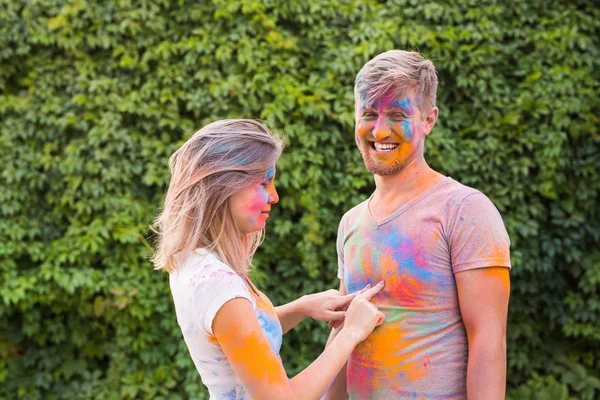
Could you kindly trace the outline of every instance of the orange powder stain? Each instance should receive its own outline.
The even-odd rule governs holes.
[[[365,368],[369,371],[366,375],[368,381],[363,383],[368,387],[357,387],[356,389],[364,394],[375,393],[385,387],[394,386],[401,387],[421,378],[425,375],[427,367],[418,356],[423,351],[414,345],[418,343],[417,339],[410,340],[406,339],[399,321],[393,321],[389,324],[385,323],[380,327],[365,341],[357,346],[353,359],[359,371]],[[403,359],[399,360],[396,354],[403,354]]]
[[[501,267],[496,268],[492,267],[492,268],[484,268],[484,276],[489,277],[496,279],[502,286],[507,292],[510,292],[510,282],[509,269]]]
[[[391,253],[386,251],[381,254],[379,258],[378,272],[381,274],[381,279],[390,277],[388,276],[393,276],[397,267],[397,263],[394,260]]]
[[[282,368],[278,357],[272,351],[269,343],[263,335],[257,332],[253,332],[247,335],[242,336],[237,332],[229,332],[217,338],[223,348],[227,348],[228,359],[234,368],[239,371],[241,370],[243,375],[252,377],[252,379],[257,381],[264,380],[273,385],[282,376],[281,372]]]
[[[218,340],[215,335],[210,334],[209,336],[208,334],[208,339],[211,344],[219,346],[218,345]]]
[[[363,246],[360,250],[361,267],[367,280],[373,283],[377,283],[372,280],[373,276],[372,276],[375,268],[372,259],[371,249],[367,246]]]

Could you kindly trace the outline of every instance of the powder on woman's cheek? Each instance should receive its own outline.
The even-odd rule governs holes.
[[[255,190],[252,197],[248,203],[246,209],[251,214],[246,217],[247,221],[251,223],[256,223],[261,212],[265,207],[268,202],[268,194],[263,186],[260,184],[255,187]]]

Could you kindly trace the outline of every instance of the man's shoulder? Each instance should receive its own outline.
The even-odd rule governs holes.
[[[341,219],[341,224],[345,224],[349,223],[354,220],[356,220],[367,208],[369,199],[366,199],[345,212]]]
[[[459,182],[449,177],[447,184],[440,190],[439,194],[445,199],[447,203],[457,206],[460,206],[466,199],[473,198],[489,200],[487,196],[479,190]]]

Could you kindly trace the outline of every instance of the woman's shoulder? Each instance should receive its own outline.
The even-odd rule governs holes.
[[[230,286],[233,282],[240,288],[247,289],[243,280],[231,267],[220,260],[217,254],[207,249],[199,248],[191,252],[179,256],[177,261],[177,267],[170,277],[172,286],[176,282],[184,283],[192,287],[201,286]]]
[[[175,263],[176,267],[174,273],[180,273],[201,270],[211,269],[216,270],[225,270],[235,273],[231,267],[221,261],[216,253],[206,248],[198,248],[192,251],[177,255],[175,258]]]

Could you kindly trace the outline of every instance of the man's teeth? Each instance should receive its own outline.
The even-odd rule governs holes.
[[[375,142],[374,141],[374,146],[377,151],[386,151],[395,149],[398,145],[399,144],[383,144]]]

